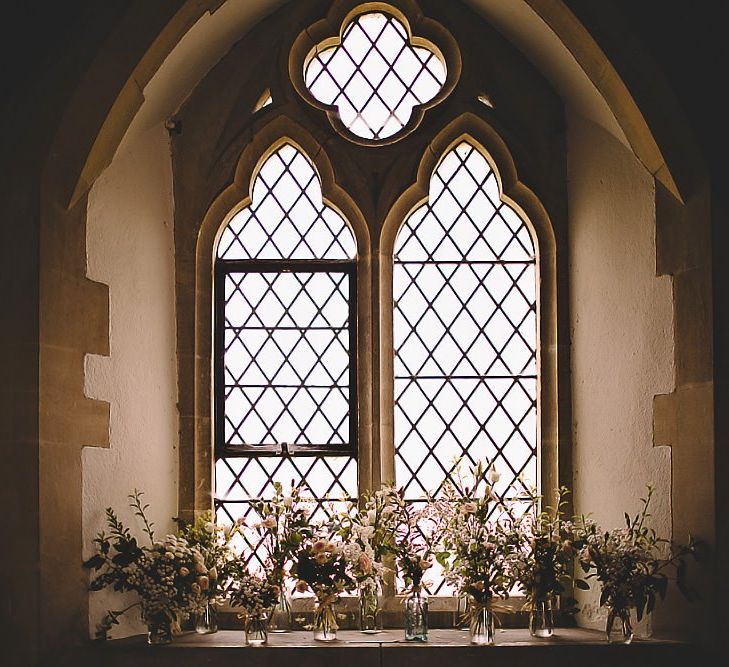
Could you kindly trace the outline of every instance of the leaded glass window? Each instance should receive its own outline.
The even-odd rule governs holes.
[[[437,496],[453,472],[458,458],[468,465],[487,458],[502,475],[494,490],[502,498],[511,500],[521,497],[526,489],[539,485],[537,462],[536,258],[533,240],[525,221],[501,198],[497,178],[481,151],[465,140],[444,156],[431,177],[428,201],[409,216],[400,231],[395,246],[393,279],[395,379],[395,462],[397,485],[404,487],[407,498],[416,502],[428,494]],[[443,579],[434,572],[431,592],[444,592]]]
[[[413,44],[407,29],[397,18],[377,10],[357,15],[344,29],[340,44],[319,50],[307,62],[304,71],[304,79],[307,87],[316,99],[325,104],[335,106],[345,127],[355,135],[366,139],[379,140],[393,136],[407,124],[415,107],[429,102],[441,91],[446,79],[446,69],[442,59],[433,48]]]
[[[251,516],[251,501],[273,496],[273,482],[305,484],[303,495],[309,499],[314,519],[325,517],[332,499],[350,499],[357,496],[356,330],[356,246],[353,234],[341,215],[323,201],[320,179],[308,157],[288,142],[268,156],[252,183],[250,204],[234,215],[220,236],[215,272],[216,335],[215,340],[215,434],[216,456],[215,502],[218,516],[224,523]],[[256,543],[248,544],[255,560],[263,558]]]

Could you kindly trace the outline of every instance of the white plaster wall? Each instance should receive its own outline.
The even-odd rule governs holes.
[[[123,521],[141,537],[141,527],[128,508],[127,496],[135,487],[144,491],[157,532],[167,534],[177,511],[178,437],[175,312],[172,173],[169,138],[161,124],[146,131],[120,151],[89,193],[87,236],[88,277],[110,286],[110,357],[88,356],[86,366],[86,395],[110,402],[110,448],[85,448],[83,456],[83,529],[85,556],[91,553],[91,540],[104,525],[104,510],[108,505],[117,509]],[[120,609],[124,606],[121,595],[101,591],[90,595],[90,627],[91,633],[107,609]],[[143,631],[136,609],[112,636],[119,637]]]
[[[653,178],[625,147],[597,125],[571,113],[568,140],[570,287],[572,366],[574,500],[577,513],[590,513],[605,529],[624,525],[623,512],[636,513],[649,482],[657,488],[652,503],[652,524],[661,535],[671,536],[671,492],[670,448],[653,446],[652,403],[654,394],[671,392],[674,382],[672,279],[655,275],[655,206]],[[597,591],[580,596],[581,625],[604,628],[605,610],[598,609]]]

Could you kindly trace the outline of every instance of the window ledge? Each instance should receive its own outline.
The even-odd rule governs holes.
[[[67,663],[79,667],[103,664],[108,667],[133,664],[137,667],[150,667],[214,665],[224,667],[244,664],[248,667],[290,667],[295,663],[297,667],[341,667],[343,661],[348,661],[348,667],[442,667],[448,661],[461,667],[481,667],[485,664],[518,667],[522,665],[538,665],[542,667],[585,664],[589,660],[589,667],[600,667],[619,663],[621,667],[657,665],[665,666],[694,663],[698,655],[695,647],[680,641],[648,639],[635,641],[629,646],[607,646],[602,633],[583,629],[559,628],[555,637],[549,640],[538,640],[530,637],[528,630],[518,629],[497,630],[496,647],[475,647],[468,644],[468,633],[455,630],[431,630],[427,644],[404,643],[402,630],[387,630],[377,635],[365,635],[356,631],[340,631],[338,640],[329,644],[314,642],[310,632],[294,632],[287,634],[270,634],[268,646],[252,648],[245,646],[243,631],[223,631],[205,636],[189,632],[177,637],[171,645],[157,647],[148,646],[141,636],[95,644],[74,650]]]

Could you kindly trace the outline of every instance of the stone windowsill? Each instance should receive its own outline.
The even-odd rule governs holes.
[[[76,649],[63,663],[77,667],[88,665],[155,667],[239,666],[256,667],[415,667],[478,667],[492,666],[567,667],[601,667],[609,665],[645,667],[695,663],[697,655],[693,647],[687,643],[665,640],[636,640],[629,646],[607,646],[603,633],[575,628],[560,628],[551,640],[532,639],[526,629],[497,630],[495,647],[478,647],[469,645],[468,633],[455,630],[431,630],[426,644],[404,642],[402,630],[387,630],[377,635],[365,635],[356,631],[340,631],[337,641],[327,644],[314,642],[309,631],[269,635],[269,644],[262,647],[246,647],[243,632],[222,630],[215,634],[204,636],[189,632],[177,637],[172,644],[165,646],[147,646],[144,636],[110,641]]]

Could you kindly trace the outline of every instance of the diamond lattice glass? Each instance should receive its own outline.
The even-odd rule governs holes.
[[[218,519],[225,524],[243,518],[255,523],[253,501],[272,497],[275,483],[301,485],[314,520],[321,519],[357,494],[357,468],[353,432],[351,367],[354,338],[353,305],[356,245],[353,234],[341,215],[323,201],[320,180],[310,160],[291,144],[284,144],[266,159],[253,181],[250,204],[234,215],[219,237],[216,271],[216,400],[218,414],[216,429],[215,505]],[[254,566],[262,567],[266,556],[253,531],[244,531],[239,545]]]
[[[258,172],[251,188],[251,203],[232,218],[223,231],[218,246],[218,258],[225,260],[269,259],[310,260],[338,260],[353,259],[356,254],[356,243],[350,228],[338,212],[323,202],[320,179],[309,159],[291,144],[285,144],[269,156]]]
[[[307,63],[304,74],[306,84],[314,97],[322,103],[337,107],[342,122],[352,133],[360,137],[374,140],[385,139],[399,132],[408,122],[415,106],[424,104],[431,100],[440,92],[446,79],[446,69],[440,57],[431,49],[412,45],[410,36],[405,26],[393,16],[380,12],[362,13],[351,21],[344,30],[340,44],[317,52]]]
[[[494,490],[501,498],[514,498],[538,483],[537,466],[536,264],[534,246],[526,223],[501,199],[496,175],[480,151],[464,141],[443,157],[432,177],[428,202],[409,215],[396,241],[393,283],[394,304],[396,480],[411,501],[429,494],[437,496],[453,472],[457,458],[469,463],[488,459],[502,475]],[[445,592],[441,576],[431,573],[431,592]]]

